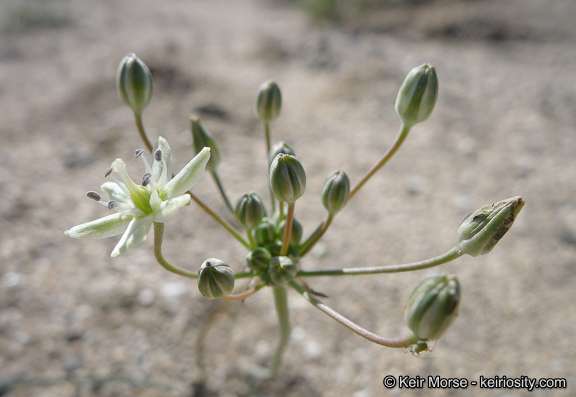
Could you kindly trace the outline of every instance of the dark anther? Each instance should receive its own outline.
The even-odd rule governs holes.
[[[142,186],[147,186],[150,182],[152,177],[150,173],[145,173],[142,179]]]
[[[136,159],[140,157],[144,152],[144,150],[142,149],[137,149],[135,152],[134,158]]]
[[[112,168],[108,168],[105,173],[105,177],[108,177],[113,171],[113,169]]]
[[[87,197],[93,200],[97,201],[101,201],[101,197],[99,193],[92,191],[90,191],[86,193]]]
[[[118,205],[119,204],[115,201],[111,200],[110,202],[109,200],[108,207],[110,209],[112,209]]]
[[[159,162],[162,161],[162,151],[159,149],[157,149],[154,154],[154,159]]]

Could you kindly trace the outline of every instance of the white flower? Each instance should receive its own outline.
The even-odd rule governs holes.
[[[110,201],[103,201],[98,193],[89,191],[88,196],[111,209],[115,209],[118,213],[76,226],[64,232],[68,237],[77,238],[104,238],[124,234],[112,252],[111,257],[117,257],[128,250],[145,242],[153,221],[162,223],[172,218],[180,208],[189,204],[190,196],[186,193],[198,180],[202,174],[210,157],[210,150],[207,146],[195,156],[175,177],[171,179],[171,150],[166,140],[160,136],[158,146],[154,154],[152,167],[142,155],[144,150],[136,151],[136,157],[142,157],[146,170],[141,185],[136,184],[130,177],[126,169],[126,164],[120,158],[114,161],[105,176],[111,176],[114,181],[102,184],[101,189],[110,195]],[[114,177],[113,172],[119,175],[120,180]]]

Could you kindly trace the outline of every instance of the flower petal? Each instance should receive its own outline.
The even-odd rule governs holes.
[[[96,220],[75,226],[64,232],[66,236],[79,239],[88,238],[93,238],[97,239],[115,236],[124,232],[128,226],[129,222],[133,217],[117,213],[116,213]]]
[[[126,187],[129,193],[132,202],[136,208],[140,209],[144,213],[149,214],[153,211],[150,205],[150,189],[136,184],[131,178],[128,173],[124,161],[120,159],[116,159],[112,164],[113,170],[118,173],[122,182]]]
[[[205,147],[172,179],[166,184],[167,195],[166,199],[174,198],[183,194],[189,190],[198,180],[201,176],[210,157],[210,148]]]
[[[155,214],[154,221],[157,222],[162,223],[169,220],[173,218],[179,209],[184,206],[189,205],[190,200],[190,196],[187,194],[185,194],[163,202],[162,202],[159,209]]]
[[[113,200],[124,203],[131,203],[130,196],[125,193],[125,192],[119,184],[115,182],[106,182],[101,185],[101,189],[107,193],[110,197]]]
[[[124,234],[112,252],[110,257],[117,257],[125,252],[129,249],[136,247],[146,241],[150,229],[153,221],[152,216],[145,216],[147,217],[133,218]]]
[[[172,174],[172,156],[171,149],[168,143],[165,138],[159,137],[157,150],[159,149],[162,154],[162,161],[156,161],[156,159],[153,159],[152,170],[152,176],[153,180],[161,189],[164,188],[166,182],[171,178]]]

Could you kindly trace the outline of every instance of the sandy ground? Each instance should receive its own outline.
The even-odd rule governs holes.
[[[386,390],[381,383],[386,375],[459,377],[478,381],[480,376],[567,378],[568,390],[535,390],[533,396],[573,395],[576,378],[576,317],[574,309],[576,262],[576,92],[576,4],[571,0],[439,1],[388,9],[352,19],[342,26],[317,25],[290,2],[203,0],[41,1],[49,16],[66,16],[62,25],[8,29],[11,15],[33,1],[3,0],[0,4],[3,27],[0,43],[0,196],[0,396],[333,396],[462,395],[460,390]],[[408,70],[427,61],[436,66],[440,81],[439,101],[431,120],[415,127],[399,154],[354,199],[337,218],[322,243],[324,256],[308,256],[301,265],[308,269],[412,262],[441,254],[453,246],[459,221],[476,207],[521,194],[527,203],[512,230],[489,256],[462,259],[440,267],[440,271],[457,274],[464,290],[459,319],[431,353],[416,358],[401,350],[386,349],[363,340],[312,307],[296,293],[289,294],[294,334],[279,378],[270,382],[253,381],[244,374],[247,366],[267,364],[276,344],[276,320],[270,291],[264,290],[241,304],[221,304],[201,298],[193,282],[165,272],[153,259],[151,241],[115,260],[108,256],[117,240],[75,241],[62,235],[70,226],[108,214],[107,210],[84,197],[85,191],[99,189],[104,171],[117,156],[128,160],[140,143],[128,109],[120,105],[114,86],[116,64],[127,52],[136,52],[153,69],[156,92],[144,118],[150,136],[165,135],[172,145],[177,169],[191,158],[188,115],[199,114],[221,144],[225,157],[219,170],[232,198],[252,189],[266,195],[263,133],[252,112],[259,83],[274,77],[285,95],[282,117],[273,124],[273,139],[291,142],[308,173],[308,192],[297,204],[297,217],[309,232],[325,217],[319,198],[323,178],[333,169],[343,169],[357,182],[392,141],[400,124],[392,106],[399,86]],[[407,335],[402,319],[404,303],[412,287],[431,270],[399,275],[311,280],[312,287],[328,295],[327,303],[367,328],[390,338]],[[193,205],[167,225],[165,256],[184,267],[195,269],[208,257],[219,257],[240,270],[245,250]],[[226,213],[212,181],[205,176],[194,191],[219,212]],[[526,390],[468,388],[466,395],[497,396],[527,395]],[[95,382],[49,384],[67,374]],[[43,380],[44,385],[11,388],[18,380]],[[142,164],[129,162],[129,170],[140,173]],[[140,387],[122,380],[149,381]],[[153,386],[170,385],[171,392]]]

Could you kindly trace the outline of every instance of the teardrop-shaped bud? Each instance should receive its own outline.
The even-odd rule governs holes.
[[[234,287],[234,273],[228,264],[216,258],[210,258],[203,262],[198,273],[198,288],[203,296],[209,299],[221,298],[230,294]]]
[[[117,90],[120,98],[124,103],[132,109],[134,113],[141,114],[152,98],[153,88],[152,77],[149,69],[145,63],[133,53],[132,53],[125,56],[121,61],[117,70],[116,83]]]
[[[282,100],[281,92],[278,86],[275,82],[268,80],[261,85],[258,94],[256,108],[256,115],[262,120],[266,122],[270,122],[279,116],[281,110]]]
[[[459,228],[457,234],[458,245],[457,248],[464,253],[473,256],[483,255],[489,253],[512,226],[515,220],[525,203],[519,195],[481,208],[472,213],[465,218]]]
[[[405,126],[410,127],[418,123],[425,121],[431,114],[435,106],[438,94],[438,78],[434,67],[429,64],[424,64],[411,70],[405,79],[400,89],[396,100],[395,107],[398,114],[402,120]]]
[[[438,274],[433,274],[423,279],[415,288],[411,293],[408,299],[404,315],[405,324],[410,328],[416,337],[423,341],[429,340],[433,340],[441,338],[457,316],[460,299],[461,289],[458,279],[454,275]]]
[[[306,187],[306,174],[299,160],[295,156],[283,154],[278,154],[272,163],[270,169],[270,182],[271,190],[277,200],[289,203],[294,203],[297,199],[303,195]]]
[[[350,182],[346,173],[342,171],[335,171],[328,175],[328,176],[324,183],[321,196],[323,205],[328,211],[330,215],[334,215],[346,205],[350,192]]]
[[[266,210],[262,201],[258,195],[254,192],[250,192],[242,195],[236,202],[234,213],[237,220],[246,230],[251,230],[258,226],[266,215]]]
[[[209,147],[211,155],[206,167],[207,170],[213,172],[220,162],[221,158],[219,147],[212,134],[204,127],[199,118],[195,117],[191,117],[191,131],[193,139],[193,143],[196,154],[200,153],[204,147]]]

